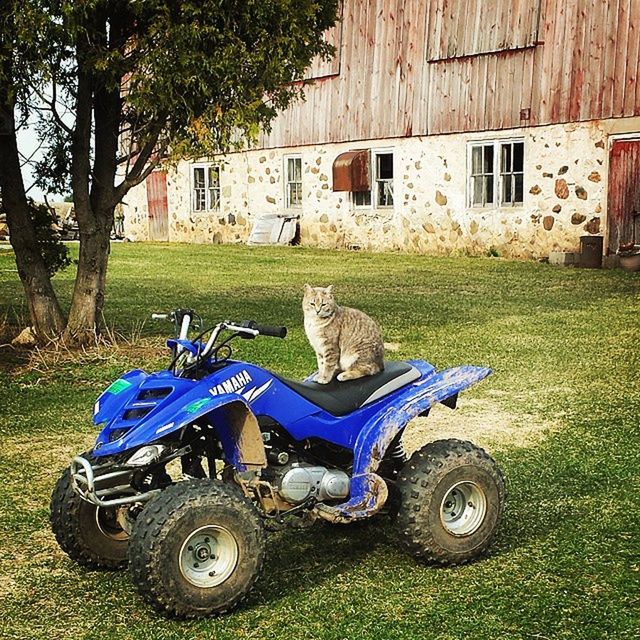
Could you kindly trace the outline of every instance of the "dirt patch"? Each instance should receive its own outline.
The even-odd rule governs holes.
[[[439,404],[433,407],[428,417],[415,418],[406,428],[403,440],[406,451],[411,453],[430,441],[448,438],[455,438],[471,441],[488,450],[499,449],[505,446],[527,447],[540,442],[555,426],[539,420],[528,414],[508,412],[495,401],[486,399],[465,399],[458,409],[452,410]]]

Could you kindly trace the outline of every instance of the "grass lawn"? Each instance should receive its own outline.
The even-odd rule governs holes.
[[[298,639],[302,638],[573,639],[639,638],[640,622],[640,311],[637,276],[618,272],[555,268],[542,264],[486,258],[435,258],[394,254],[377,255],[290,248],[116,244],[112,251],[106,309],[106,322],[123,336],[117,348],[67,356],[33,357],[28,367],[6,346],[0,349],[0,638],[17,638]],[[342,528],[320,524],[308,530],[277,533],[268,538],[269,559],[255,590],[239,610],[223,618],[184,622],[157,617],[136,595],[126,572],[100,573],[79,569],[57,547],[48,526],[48,496],[61,469],[96,436],[90,420],[95,396],[125,369],[134,367],[161,368],[167,325],[149,322],[150,312],[191,305],[209,320],[253,318],[265,324],[286,324],[291,332],[285,341],[265,339],[240,343],[239,356],[299,378],[314,368],[314,357],[303,333],[300,301],[303,282],[334,284],[340,302],[366,310],[382,324],[386,341],[396,343],[396,358],[425,358],[440,367],[466,363],[492,366],[494,375],[461,396],[460,408],[438,418],[438,433],[470,434],[493,453],[508,477],[509,503],[501,531],[489,557],[468,566],[444,570],[420,565],[401,551],[389,522]],[[25,318],[26,311],[12,255],[0,252],[0,318],[9,323]],[[73,281],[71,271],[55,278],[62,299],[67,303]]]

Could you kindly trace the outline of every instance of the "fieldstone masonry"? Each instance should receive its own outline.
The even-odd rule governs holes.
[[[168,171],[169,236],[170,241],[221,243],[245,242],[256,217],[268,213],[285,213],[284,156],[298,153],[302,158],[303,205],[289,211],[300,215],[300,243],[327,248],[361,248],[369,250],[396,250],[436,254],[482,254],[490,251],[504,257],[539,258],[558,251],[567,252],[578,251],[580,235],[602,233],[606,191],[607,132],[600,121],[490,132],[321,145],[283,149],[251,150],[214,159],[221,164],[221,204],[219,212],[191,212],[190,162],[182,162]],[[524,202],[522,207],[475,209],[467,206],[467,142],[518,137],[525,140]],[[382,209],[355,207],[348,192],[332,192],[332,163],[339,153],[358,148],[383,148],[394,152],[394,207]],[[132,240],[148,240],[146,189],[142,184],[128,195],[125,214],[125,233]]]

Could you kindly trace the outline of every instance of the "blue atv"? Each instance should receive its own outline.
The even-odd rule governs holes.
[[[464,365],[438,372],[426,361],[386,362],[382,373],[356,380],[319,385],[311,377],[302,382],[290,380],[252,364],[232,359],[230,341],[235,338],[285,337],[287,328],[261,326],[252,321],[219,323],[189,340],[188,333],[197,316],[192,310],[178,310],[166,315],[176,324],[176,338],[167,341],[172,354],[169,369],[154,373],[132,370],[111,384],[95,402],[93,422],[102,427],[92,451],[76,456],[55,485],[51,502],[51,524],[59,545],[75,562],[90,568],[115,569],[129,565],[132,579],[143,598],[161,612],[183,617],[217,614],[231,610],[247,595],[259,575],[265,555],[265,531],[286,527],[307,527],[319,519],[333,523],[355,523],[387,510],[396,520],[404,545],[421,560],[439,564],[460,564],[482,555],[493,541],[504,509],[505,491],[503,476],[491,456],[469,442],[451,439],[431,442],[407,459],[402,443],[403,429],[412,418],[427,415],[434,402],[455,408],[459,392],[489,375],[491,369]]]

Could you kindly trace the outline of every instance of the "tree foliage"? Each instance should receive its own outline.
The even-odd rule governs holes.
[[[315,56],[330,57],[332,49],[321,36],[336,20],[338,0],[144,0],[4,0],[0,5],[0,115],[13,131],[36,117],[38,134],[45,152],[35,169],[40,187],[58,192],[72,191],[81,240],[77,275],[66,334],[95,333],[102,309],[109,243],[114,207],[161,162],[227,151],[251,143],[261,129],[267,129],[276,113],[302,94],[304,70]],[[12,239],[18,224],[29,225],[23,184],[16,185],[16,157],[0,158],[0,188],[14,213],[8,216]],[[33,227],[20,234],[14,249],[27,296],[31,295],[29,282],[40,280],[39,293],[48,289],[42,281],[43,264],[36,265]],[[21,260],[17,252],[31,252],[29,259]]]

